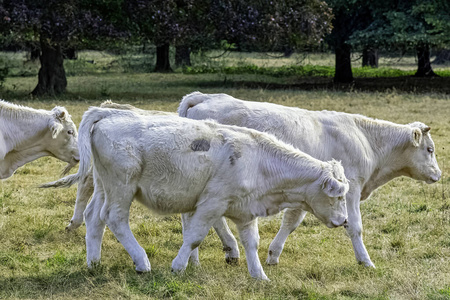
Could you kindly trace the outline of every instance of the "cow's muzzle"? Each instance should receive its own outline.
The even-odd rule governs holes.
[[[346,226],[348,222],[347,219],[344,219],[343,222],[337,222],[334,220],[331,221],[331,225],[332,224],[334,228],[342,226]]]
[[[430,184],[433,183],[434,183],[440,180],[441,176],[441,172],[438,172],[437,174],[430,176],[429,180],[426,182]]]

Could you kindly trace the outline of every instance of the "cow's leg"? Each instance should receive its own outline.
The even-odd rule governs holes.
[[[347,200],[348,222],[346,229],[348,234],[351,239],[356,259],[358,263],[363,264],[367,267],[371,267],[375,268],[375,266],[372,262],[367,251],[363,242],[362,235],[363,229],[361,216],[360,209],[360,192],[357,192],[348,193],[346,198]]]
[[[132,232],[129,225],[129,213],[131,205],[135,192],[132,188],[132,183],[128,186],[117,186],[113,187],[111,186],[105,187],[106,195],[106,201],[105,206],[102,210],[102,217],[115,236],[124,247],[131,257],[136,267],[136,272],[148,272],[151,270],[151,266],[145,250],[139,245]]]
[[[88,202],[93,193],[94,188],[92,168],[86,177],[86,178],[78,183],[77,194],[74,212],[73,216],[69,224],[66,228],[67,231],[71,231],[76,229],[83,224],[83,214],[86,208]]]
[[[260,262],[257,251],[259,242],[259,235],[258,231],[257,218],[249,222],[243,222],[235,221],[240,235],[241,241],[244,247],[245,251],[248,268],[250,275],[254,278],[262,280],[269,280],[264,271]]]
[[[287,209],[284,213],[281,226],[276,236],[269,246],[269,250],[268,255],[266,262],[269,265],[275,265],[279,263],[279,256],[281,255],[284,245],[289,234],[295,230],[303,220],[307,212],[303,210],[299,209]]]
[[[240,252],[238,246],[237,241],[233,235],[227,224],[225,217],[221,217],[213,226],[216,232],[221,240],[223,246],[223,250],[225,253],[225,259],[228,264],[235,265],[239,263]],[[190,261],[194,264],[199,265],[198,251],[198,247],[191,252]],[[183,220],[184,223],[188,220]]]
[[[180,249],[177,256],[175,258],[172,263],[172,271],[177,272],[183,271],[187,266],[189,258],[193,250],[198,247],[201,242],[206,236],[209,230],[212,226],[223,214],[227,207],[222,204],[226,204],[221,199],[211,198],[202,203],[202,205],[197,207],[196,211],[191,215],[184,219],[183,228],[183,244]],[[202,202],[201,198],[198,202]]]
[[[182,215],[181,213],[182,229],[183,236],[185,236],[185,228],[188,227],[192,217],[193,213],[183,213]],[[193,249],[190,255],[189,260],[192,264],[196,266],[200,265],[198,247],[195,247],[197,248]]]
[[[238,246],[237,241],[228,226],[225,217],[221,217],[213,226],[215,230],[222,242],[223,248],[224,253],[225,251],[225,259],[228,264],[234,265],[239,263],[240,252]]]
[[[104,197],[104,193],[100,182],[100,184],[96,186],[92,200],[89,204],[84,212],[86,223],[86,241],[87,263],[89,268],[100,262],[101,254],[101,246],[104,233],[105,226],[105,222],[100,218],[100,213],[105,201]]]

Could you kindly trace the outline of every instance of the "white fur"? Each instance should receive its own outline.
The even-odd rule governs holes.
[[[62,107],[55,107],[52,111],[40,110],[13,104],[0,100],[0,179],[4,179],[12,176],[16,169],[27,163],[44,156],[52,156],[69,163],[69,166],[73,166],[78,159],[77,136],[77,132],[76,127],[66,109]],[[74,134],[67,134],[70,129]]]
[[[70,175],[53,182],[42,184],[40,188],[67,188],[78,182],[77,194],[73,216],[66,228],[67,231],[72,231],[81,226],[84,220],[83,214],[90,198],[94,190],[94,186],[92,170],[91,168],[83,179],[79,179],[78,173]],[[138,114],[147,115],[177,115],[174,113],[139,109],[129,104],[121,104],[115,103],[110,100],[107,100],[100,105],[100,107],[107,108],[112,108],[126,110],[131,110]]]
[[[254,278],[267,279],[257,255],[258,235],[256,217],[274,214],[287,207],[310,211],[329,227],[338,227],[346,222],[345,196],[348,190],[348,183],[341,165],[338,161],[323,162],[309,156],[267,134],[249,129],[181,118],[174,116],[146,116],[130,111],[101,108],[90,108],[84,115],[80,125],[79,146],[81,160],[77,177],[82,178],[88,177],[91,156],[94,168],[94,197],[85,210],[87,257],[88,267],[99,261],[101,244],[105,224],[109,227],[128,252],[136,265],[136,271],[150,271],[150,264],[145,252],[135,239],[129,227],[129,210],[133,197],[149,208],[160,213],[185,213],[186,220],[183,224],[183,244],[172,264],[173,271],[185,270],[191,252],[204,238],[213,224],[223,216],[230,217],[237,225],[246,253],[249,272]]]
[[[395,177],[406,176],[431,183],[440,179],[441,174],[434,153],[428,153],[428,148],[434,149],[434,144],[429,133],[429,127],[422,123],[416,122],[406,125],[368,118],[364,116],[330,111],[313,111],[267,103],[263,103],[240,100],[225,94],[205,94],[194,92],[184,97],[178,107],[179,116],[195,119],[213,119],[220,123],[246,127],[269,133],[320,160],[329,160],[333,158],[341,161],[350,184],[350,190],[347,196],[347,204],[349,217],[347,230],[352,241],[357,261],[365,265],[374,267],[362,239],[362,226],[360,210],[360,201],[367,199],[373,191]],[[303,220],[305,212],[301,210],[288,209],[285,213],[280,231],[270,246],[267,263],[272,264],[277,263],[287,237]],[[227,233],[225,220],[221,219],[214,228],[224,227],[217,232]],[[222,240],[230,240],[230,237],[221,237]],[[234,249],[237,245],[226,245]]]

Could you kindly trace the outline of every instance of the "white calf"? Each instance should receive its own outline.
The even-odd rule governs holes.
[[[94,191],[94,187],[92,169],[90,169],[87,175],[80,181],[77,174],[69,175],[56,181],[40,185],[41,188],[67,188],[78,182],[77,194],[73,216],[66,228],[67,231],[71,231],[76,229],[82,225],[84,219],[83,214],[88,202]],[[126,110],[131,110],[136,113],[144,115],[177,115],[174,113],[140,109],[128,104],[120,104],[107,100],[99,106],[103,108],[110,108]]]
[[[38,110],[31,108],[13,104],[0,100],[0,179],[4,179],[12,176],[17,169],[27,163],[44,156],[52,156],[69,163],[64,172],[67,172],[79,161],[77,143],[77,132],[76,127],[66,109],[62,107],[56,107],[50,111],[44,110]]]
[[[131,111],[96,108],[90,108],[84,115],[80,127],[79,148],[81,160],[78,177],[83,178],[88,174],[92,155],[94,170],[94,195],[85,212],[87,257],[88,267],[100,260],[101,243],[106,223],[131,256],[136,266],[136,270],[141,272],[150,271],[150,264],[144,250],[135,239],[129,227],[129,209],[134,198],[149,208],[161,213],[190,213],[183,226],[183,244],[172,264],[173,271],[184,271],[192,250],[198,246],[214,223],[222,216],[230,217],[237,225],[246,254],[250,275],[256,278],[267,279],[257,255],[258,235],[256,217],[274,214],[287,207],[310,211],[329,227],[336,227],[346,223],[345,195],[348,190],[348,184],[341,164],[335,161],[323,162],[309,156],[267,134],[250,129],[185,119],[174,116],[144,116]]]
[[[224,124],[242,126],[273,134],[280,139],[320,160],[336,159],[341,161],[350,184],[350,189],[347,196],[348,220],[347,232],[351,238],[357,261],[365,265],[374,267],[362,239],[362,224],[360,210],[360,201],[367,199],[374,190],[396,177],[405,176],[431,183],[439,181],[441,174],[434,152],[434,144],[430,135],[430,127],[418,122],[402,125],[358,115],[328,111],[313,111],[267,103],[263,103],[240,100],[225,94],[204,94],[195,92],[183,97],[178,110],[180,116],[195,119],[212,119]],[[269,248],[268,264],[277,264],[288,235],[301,223],[307,212],[301,209],[288,209],[284,214],[282,226]],[[217,232],[222,235],[221,239],[229,242],[225,246],[238,258],[237,244],[233,242],[224,219],[214,225]],[[193,254],[193,259],[198,260],[198,249]]]

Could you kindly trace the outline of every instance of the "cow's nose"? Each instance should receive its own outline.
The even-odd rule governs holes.
[[[347,225],[347,219],[343,219],[345,220],[341,223],[339,223],[334,221],[330,222],[332,223],[334,227],[338,227]]]
[[[438,174],[434,175],[433,174],[430,178],[432,182],[436,182],[439,181],[441,177],[441,173],[439,172]]]

